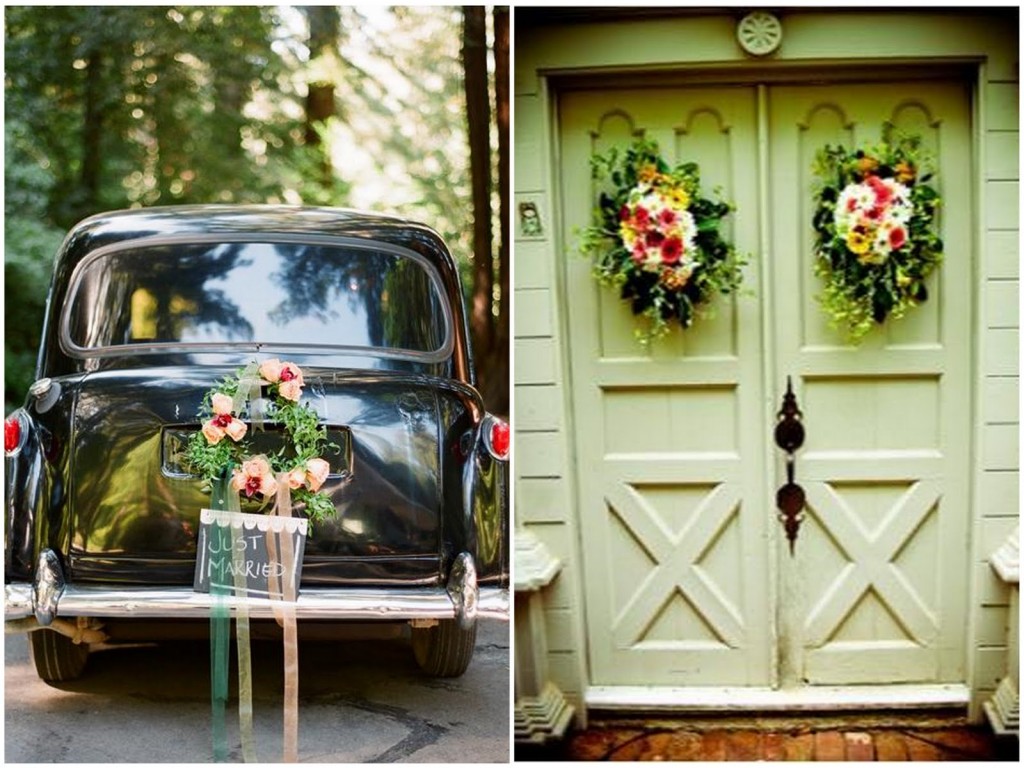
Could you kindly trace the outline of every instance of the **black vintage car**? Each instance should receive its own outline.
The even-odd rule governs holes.
[[[56,259],[37,370],[26,404],[5,420],[5,616],[9,628],[28,629],[36,670],[47,681],[70,680],[83,672],[90,642],[115,642],[190,622],[202,628],[212,597],[193,589],[200,510],[209,504],[209,492],[182,456],[190,435],[200,429],[199,410],[205,392],[239,368],[269,358],[286,358],[305,372],[304,402],[316,412],[331,441],[330,472],[323,485],[336,512],[317,524],[306,543],[296,612],[302,626],[369,622],[411,626],[412,646],[421,668],[437,676],[461,675],[472,657],[478,618],[508,619],[508,424],[486,413],[477,390],[458,271],[442,240],[430,228],[400,219],[333,209],[254,206],[189,206],[107,213],[87,219],[70,231]],[[269,601],[252,600],[251,617],[270,618]]]

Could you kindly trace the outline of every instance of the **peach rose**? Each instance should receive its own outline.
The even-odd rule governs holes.
[[[314,458],[307,461],[306,468],[306,478],[309,488],[314,492],[318,491],[328,477],[330,470],[328,462],[321,458]]]
[[[290,488],[294,490],[303,486],[305,482],[305,472],[303,468],[296,468],[287,473],[287,482]]]
[[[216,424],[212,419],[203,424],[202,429],[202,433],[210,445],[215,445],[221,441],[226,433],[224,429]]]
[[[266,361],[261,365],[259,370],[260,374],[267,382],[278,385],[278,392],[282,398],[295,402],[299,401],[304,381],[301,369],[293,363],[283,362],[275,358]]]
[[[233,399],[229,396],[222,393],[215,393],[211,399],[211,407],[214,414],[220,415],[231,414],[233,403]]]
[[[269,497],[276,494],[278,487],[277,481],[272,474],[265,474],[260,480],[259,492],[265,497]]]
[[[279,381],[281,372],[283,365],[279,359],[275,358],[264,361],[259,368],[260,377],[271,383],[275,383]]]
[[[290,401],[297,402],[301,399],[302,387],[301,381],[293,379],[288,381],[281,381],[278,387],[280,396]]]
[[[247,425],[242,421],[238,419],[233,419],[225,429],[225,431],[232,440],[236,442],[240,441],[245,435],[247,431]]]

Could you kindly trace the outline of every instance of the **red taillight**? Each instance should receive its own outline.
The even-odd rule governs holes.
[[[496,458],[503,460],[507,459],[509,453],[510,443],[510,428],[509,424],[497,418],[493,418],[490,430],[490,446],[492,451]]]
[[[4,431],[5,437],[5,454],[9,456],[14,454],[21,447],[23,431],[21,421],[16,413],[6,418]]]

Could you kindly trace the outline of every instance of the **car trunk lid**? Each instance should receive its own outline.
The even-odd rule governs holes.
[[[201,480],[189,473],[181,458],[184,441],[200,427],[196,412],[204,394],[224,372],[164,369],[89,374],[79,391],[72,438],[69,537],[70,578],[80,581],[112,581],[143,584],[188,584],[192,583],[200,510],[211,502]],[[325,456],[332,468],[324,488],[336,506],[337,516],[315,527],[307,540],[303,584],[435,583],[440,577],[441,521],[439,396],[426,383],[399,376],[321,375],[308,370],[305,401],[316,410],[337,448]],[[255,452],[276,452],[283,439],[279,425],[267,423],[263,432],[252,430]],[[243,511],[259,511],[246,504]]]

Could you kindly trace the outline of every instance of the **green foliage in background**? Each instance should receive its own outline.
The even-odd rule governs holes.
[[[460,8],[414,7],[374,11],[346,6],[327,16],[284,6],[102,6],[26,6],[5,8],[5,410],[21,405],[32,377],[53,256],[66,230],[87,215],[125,207],[218,202],[335,205],[398,213],[435,227],[465,266],[472,258],[469,170],[461,63]],[[333,86],[334,116],[310,126],[307,121],[306,87],[323,81]],[[310,42],[316,33],[336,55],[311,55]]]
[[[5,297],[4,307],[5,329],[4,377],[5,385],[5,413],[20,404],[32,382],[46,297],[54,254],[63,238],[63,230],[47,220],[47,204],[55,183],[53,176],[28,150],[31,145],[26,136],[28,129],[24,124],[9,118],[5,124],[5,171],[4,225],[5,259],[4,267]]]

